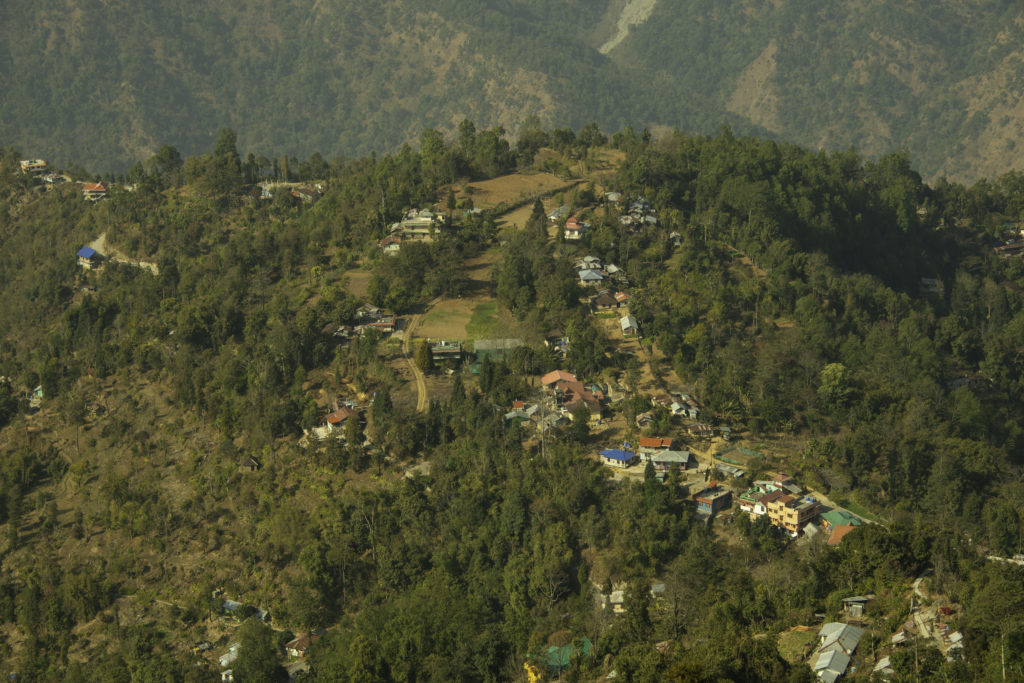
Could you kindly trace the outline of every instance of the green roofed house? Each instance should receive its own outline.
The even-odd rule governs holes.
[[[582,638],[574,639],[572,643],[561,646],[550,646],[542,653],[529,656],[545,668],[550,675],[557,676],[569,669],[574,657],[589,659],[593,653],[593,643],[584,635]]]
[[[820,515],[821,519],[825,523],[826,531],[830,531],[835,528],[844,525],[855,526],[860,526],[864,524],[862,520],[846,510],[837,508]]]

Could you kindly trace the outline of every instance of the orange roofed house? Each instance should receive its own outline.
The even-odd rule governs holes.
[[[83,197],[88,201],[97,201],[106,197],[108,190],[107,186],[103,183],[87,183],[83,185]]]

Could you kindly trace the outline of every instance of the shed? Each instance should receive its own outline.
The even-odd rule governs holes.
[[[620,320],[620,326],[623,334],[628,336],[637,334],[639,331],[638,323],[635,317],[631,315],[625,315]]]

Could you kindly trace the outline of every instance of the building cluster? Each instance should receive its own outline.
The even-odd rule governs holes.
[[[581,285],[590,288],[603,288],[606,283],[614,283],[620,287],[624,287],[629,284],[624,272],[614,264],[603,264],[600,259],[592,255],[588,255],[576,261],[575,265]]]
[[[772,479],[755,481],[752,487],[739,496],[741,510],[752,517],[767,516],[772,525],[785,531],[793,537],[798,536],[805,526],[814,521],[819,516],[819,502],[812,497],[802,495],[803,489],[795,483],[791,477],[780,473]]]
[[[400,328],[401,320],[391,311],[366,303],[357,309],[354,316],[347,324],[334,322],[324,325],[321,332],[324,336],[340,340],[346,340],[356,336],[362,336],[372,329],[386,336],[390,335]]]
[[[636,464],[642,464],[651,463],[657,477],[663,480],[673,468],[684,471],[690,466],[691,458],[689,451],[674,449],[674,440],[670,438],[649,436],[640,438],[636,452],[632,450],[630,444],[624,443],[622,448],[603,449],[599,454],[601,462],[610,467],[624,469]]]
[[[582,413],[586,414],[588,423],[600,423],[607,398],[607,388],[595,383],[585,384],[573,374],[563,370],[555,370],[544,375],[541,379],[542,393],[535,401],[529,402],[520,400],[513,403],[512,410],[505,414],[506,421],[532,422],[536,424],[539,431],[545,432],[552,428],[568,425]]]
[[[379,246],[384,253],[391,255],[396,254],[400,251],[402,243],[409,240],[418,241],[431,241],[443,232],[445,225],[444,217],[430,209],[410,209],[404,215],[401,221],[393,223],[389,229],[389,234],[379,242]]]
[[[637,231],[645,227],[658,225],[657,211],[653,207],[646,199],[641,198],[637,198],[629,202],[624,212],[620,215],[619,220],[620,224]]]
[[[811,667],[818,679],[824,683],[833,683],[845,673],[850,663],[852,656],[865,632],[863,628],[839,622],[833,622],[822,625],[818,635],[818,644],[813,654]]]

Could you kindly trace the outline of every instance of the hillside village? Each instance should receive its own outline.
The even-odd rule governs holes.
[[[21,405],[16,439],[60,443],[63,489],[12,515],[10,549],[22,556],[65,526],[79,536],[62,540],[68,557],[132,547],[140,567],[131,587],[93,611],[69,659],[88,663],[90,649],[130,611],[134,623],[174,623],[187,637],[168,637],[165,651],[213,678],[244,681],[255,654],[297,680],[364,657],[378,671],[415,670],[434,642],[412,658],[414,626],[393,627],[410,639],[395,647],[362,610],[385,622],[396,614],[445,614],[452,628],[489,614],[477,592],[508,590],[513,597],[489,635],[514,631],[517,645],[491,653],[488,666],[519,680],[632,680],[646,664],[663,674],[710,640],[739,647],[720,661],[760,652],[766,665],[796,680],[902,679],[908,670],[960,671],[991,632],[979,628],[948,565],[908,547],[935,538],[906,523],[918,494],[905,482],[919,462],[882,474],[857,461],[846,421],[867,382],[832,349],[808,361],[793,330],[813,329],[822,348],[832,343],[817,308],[842,278],[837,270],[783,283],[725,237],[708,247],[707,223],[684,224],[680,211],[616,177],[620,157],[603,151],[578,178],[532,170],[442,186],[427,200],[364,211],[364,234],[328,240],[339,178],[251,184],[231,197],[239,217],[175,262],[127,246],[143,243],[135,226],[117,225],[124,195],[145,193],[124,183],[85,183],[73,195],[84,226],[61,242],[68,267],[68,314],[55,324],[72,345],[112,313],[95,304],[116,291],[126,311],[137,305],[124,293],[149,291],[158,324],[117,356],[101,341],[73,352],[89,359],[79,377],[61,382],[52,362],[36,374],[0,383]],[[945,296],[942,280],[908,274],[910,292],[886,303],[907,318]],[[943,389],[965,415],[982,420],[970,397],[993,389],[958,361]],[[721,384],[752,369],[770,342],[783,358],[755,401],[753,391],[725,393]],[[254,227],[257,215],[284,232],[286,217],[311,231],[306,262]],[[210,273],[250,271],[247,309],[187,269],[200,264]],[[164,558],[147,546],[157,525],[168,538],[178,533],[169,520],[196,520],[196,538],[175,538],[183,552]],[[1003,557],[967,539],[964,553],[982,565],[1015,567],[1012,532],[1001,533]],[[37,189],[61,183],[42,160],[25,159],[18,170]],[[697,287],[687,277],[727,294],[723,305],[696,312]],[[14,615],[2,631],[22,657],[27,617]],[[487,588],[451,578],[473,563],[489,568]],[[422,576],[432,577],[397,613],[388,603]],[[856,419],[878,418],[888,398],[876,392]],[[798,289],[785,310],[758,288]],[[727,608],[744,632],[714,631]],[[957,338],[965,359],[980,354],[978,340]],[[139,441],[129,455],[117,450],[119,430]],[[75,501],[99,481],[110,498]],[[149,463],[161,463],[161,477],[137,486]],[[712,363],[728,355],[735,375],[715,374]],[[474,637],[460,632],[443,647],[466,648]],[[190,303],[207,295],[237,309],[223,314],[210,302]],[[792,376],[805,384],[803,396],[783,391]],[[721,341],[730,334],[755,339],[747,348]],[[258,265],[262,254],[283,255],[270,269]],[[498,680],[460,672],[446,680]],[[10,575],[2,590],[24,585],[22,575]],[[137,414],[156,426],[131,428]],[[104,356],[119,358],[123,367],[104,367]],[[35,194],[39,203],[70,189]]]

